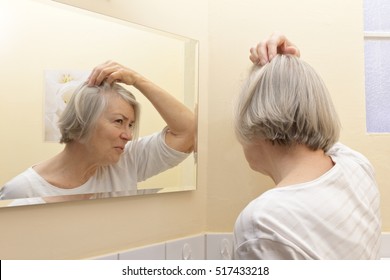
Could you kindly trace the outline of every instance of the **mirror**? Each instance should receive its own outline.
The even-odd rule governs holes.
[[[90,72],[95,66],[108,60],[114,60],[135,70],[151,80],[184,102],[190,109],[194,109],[197,98],[197,74],[198,44],[195,40],[149,28],[48,0],[0,1],[0,58],[2,65],[0,70],[2,85],[0,118],[2,133],[0,144],[1,163],[0,186],[29,167],[58,153],[64,146],[46,137],[44,132],[47,128],[44,119],[48,101],[47,92],[49,77],[60,83],[74,82]],[[138,190],[131,193],[123,193],[89,194],[84,197],[68,197],[67,200],[169,192],[195,189],[196,167],[193,155],[178,166],[139,184]],[[140,131],[140,137],[164,129],[164,122],[149,102],[133,88],[130,88],[142,105]],[[45,199],[34,198],[15,201],[0,201],[0,206],[12,206],[57,201],[62,199]]]

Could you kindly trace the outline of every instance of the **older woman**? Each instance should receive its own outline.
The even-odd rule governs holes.
[[[380,231],[381,233],[379,194],[375,180],[373,167],[363,155],[337,142],[339,134],[339,121],[326,87],[315,70],[299,58],[299,50],[283,36],[275,35],[251,50],[251,59],[255,64],[235,108],[235,130],[251,169],[271,177],[276,186],[255,199],[242,211],[235,224],[235,258],[240,259],[374,259],[378,257]]]
[[[114,62],[106,62],[93,70],[87,82],[80,87],[73,95],[59,121],[59,125],[62,136],[60,142],[65,144],[64,150],[52,158],[31,167],[5,184],[0,193],[0,199],[6,199],[41,197],[51,197],[112,192],[122,192],[136,189],[137,183],[168,169],[182,162],[193,150],[195,123],[194,116],[192,112],[168,93],[144,77],[132,70]],[[133,86],[139,90],[153,105],[168,125],[164,130],[147,137],[137,138],[140,108],[133,94],[118,84],[118,82]]]

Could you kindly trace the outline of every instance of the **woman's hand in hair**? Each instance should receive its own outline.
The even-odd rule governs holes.
[[[103,81],[107,81],[108,83],[119,82],[129,85],[134,85],[140,76],[138,73],[118,63],[112,61],[108,61],[95,67],[91,73],[88,79],[88,86],[99,86]]]
[[[250,60],[255,64],[262,66],[271,61],[273,57],[278,54],[290,54],[295,56],[300,57],[300,52],[298,48],[292,43],[282,34],[277,33],[273,33],[273,34],[264,40],[257,44],[257,46],[250,49]]]

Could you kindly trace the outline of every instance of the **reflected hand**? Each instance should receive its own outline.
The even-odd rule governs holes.
[[[300,57],[300,53],[299,49],[284,36],[283,34],[274,33],[269,37],[256,45],[258,46],[250,48],[250,60],[255,64],[262,66],[271,61],[274,56],[278,54],[290,54],[295,56]]]
[[[107,81],[110,85],[114,82],[119,82],[124,83],[128,85],[134,85],[140,75],[134,71],[115,62],[111,61],[108,61],[95,67],[90,75],[88,79],[88,86],[96,86],[101,85],[102,81]]]

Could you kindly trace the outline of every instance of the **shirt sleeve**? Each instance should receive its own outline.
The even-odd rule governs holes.
[[[336,158],[341,156],[346,157],[352,160],[362,167],[365,171],[370,177],[375,178],[375,171],[372,165],[368,159],[362,154],[354,150],[343,144],[338,142],[330,148],[327,154],[332,157],[336,157]]]
[[[137,171],[137,181],[140,182],[169,169],[176,166],[186,159],[190,154],[174,150],[165,143],[165,136],[166,128],[162,131],[145,137],[142,137],[137,141],[133,143],[129,143],[131,147],[129,151],[135,159],[134,165]]]
[[[255,239],[249,240],[240,245],[235,249],[234,258],[242,260],[300,260],[309,259],[309,257],[304,255],[291,246],[275,241],[267,239],[260,239]]]
[[[30,174],[29,170],[27,170],[13,178],[4,185],[0,190],[0,200],[13,199],[23,198],[30,197],[34,197],[39,196],[34,192],[30,178],[29,174]]]

